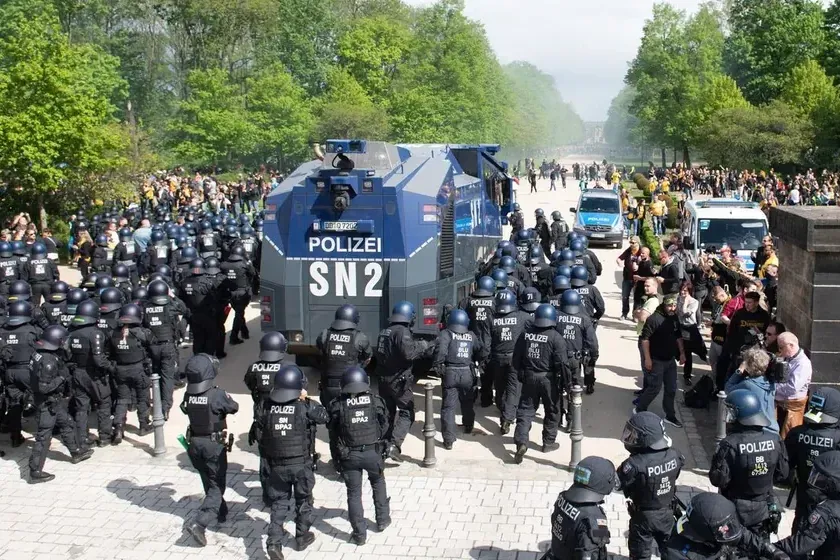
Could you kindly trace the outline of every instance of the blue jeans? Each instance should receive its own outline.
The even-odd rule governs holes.
[[[630,297],[633,291],[634,285],[633,280],[623,279],[621,288],[622,306],[622,316],[628,316],[630,311]]]

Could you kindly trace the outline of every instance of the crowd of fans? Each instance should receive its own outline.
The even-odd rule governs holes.
[[[211,174],[205,176],[198,172],[191,176],[180,169],[170,171],[161,171],[148,176],[139,188],[140,203],[144,210],[154,208],[161,204],[167,204],[175,208],[192,205],[214,211],[227,210],[234,213],[241,212],[254,212],[263,205],[265,197],[284,179],[280,174],[267,170],[245,175],[241,173],[236,181],[221,181]]]

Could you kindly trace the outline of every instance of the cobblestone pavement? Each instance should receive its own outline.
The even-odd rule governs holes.
[[[199,549],[183,531],[184,521],[192,518],[202,499],[202,486],[175,437],[184,431],[185,419],[176,409],[165,427],[167,454],[156,458],[151,456],[152,435],[140,439],[131,427],[122,446],[97,450],[90,461],[72,466],[58,440],[54,440],[45,469],[57,476],[53,483],[31,486],[26,483],[30,439],[22,448],[8,449],[8,435],[0,435],[0,446],[8,452],[0,461],[0,560],[124,558],[178,560],[200,554],[223,559],[263,559],[268,516],[262,505],[255,450],[246,446],[251,396],[245,394],[241,376],[256,353],[259,308],[257,303],[248,310],[253,337],[243,345],[229,348],[218,382],[240,402],[240,413],[230,419],[229,429],[240,437],[231,454],[226,498],[231,508],[227,522],[208,531],[208,547]],[[410,461],[387,469],[386,475],[394,523],[382,534],[369,532],[367,544],[360,549],[348,543],[350,534],[344,485],[336,481],[331,466],[320,465],[315,490],[315,542],[305,553],[286,548],[287,559],[471,558],[537,559],[548,545],[551,507],[558,493],[569,485],[570,439],[562,433],[558,440],[562,449],[546,454],[539,453],[541,420],[538,416],[531,430],[532,445],[522,465],[511,465],[512,438],[498,436],[498,413],[492,409],[478,409],[476,434],[461,437],[451,452],[438,447],[436,469],[423,469],[419,464],[423,454],[423,390],[416,386],[417,419],[403,448]],[[620,296],[615,282],[617,250],[597,249],[605,270],[598,284],[608,307],[597,333],[601,344],[596,394],[584,396],[582,453],[604,455],[617,464],[627,456],[618,438],[631,409],[632,391],[640,386],[638,356],[633,325],[615,320],[620,314]],[[714,409],[693,411],[680,407],[685,430],[668,429],[674,443],[687,457],[687,466],[679,480],[679,495],[685,502],[695,492],[711,490],[707,477],[708,459],[714,447]],[[612,536],[609,551],[617,558],[626,558],[627,513],[622,496],[613,493],[605,502]],[[537,194],[519,196],[529,223],[535,207],[566,209],[576,201],[577,189],[547,193],[547,180]],[[363,498],[368,519],[374,513],[368,487]],[[317,448],[325,458],[329,454],[321,432]],[[440,398],[437,389],[434,401],[435,415],[439,419]],[[785,515],[783,534],[788,529],[792,512]],[[129,414],[129,424],[135,424],[137,415]],[[310,388],[318,384],[310,372]],[[294,532],[291,519],[284,526]]]

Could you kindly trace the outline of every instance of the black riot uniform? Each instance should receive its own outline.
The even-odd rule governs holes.
[[[792,429],[785,438],[785,445],[796,486],[796,504],[795,515],[792,527],[795,531],[800,525],[801,520],[808,516],[811,509],[825,498],[818,489],[807,484],[815,458],[821,454],[833,450],[840,450],[840,391],[832,387],[817,387],[811,394],[804,419],[805,424]]]
[[[313,425],[326,424],[328,420],[327,412],[321,405],[303,396],[303,373],[296,365],[282,366],[275,376],[273,389],[253,425],[249,437],[249,443],[259,442],[261,469],[269,473],[263,481],[269,485],[265,492],[271,504],[270,521],[268,531],[267,550],[270,560],[282,559],[281,540],[284,533],[282,524],[291,508],[291,501],[294,496],[297,548],[302,551],[314,541],[314,535],[309,531],[312,524],[312,492],[315,482],[312,466],[312,448],[310,435]]]
[[[92,256],[92,270],[95,272],[107,272],[111,270],[113,260],[114,250],[108,247],[108,238],[104,233],[96,236],[96,246],[94,249]]]
[[[495,389],[495,401],[501,412],[500,427],[502,435],[507,434],[516,417],[516,412],[521,392],[521,386],[518,373],[513,367],[513,355],[516,342],[524,331],[530,319],[530,315],[518,309],[516,297],[510,291],[502,291],[495,295],[495,312],[491,324],[491,340],[487,365],[484,370],[485,377],[482,381],[482,391]],[[482,394],[482,400],[486,399]]]
[[[139,284],[139,279],[137,263],[138,257],[135,244],[132,238],[131,231],[124,227],[119,233],[119,237],[120,241],[114,249],[112,265],[122,264],[128,267],[132,284]]]
[[[732,429],[727,437],[719,443],[709,473],[710,483],[719,488],[722,495],[733,501],[736,507],[740,521],[747,528],[765,539],[772,533],[776,533],[781,516],[781,509],[773,490],[773,481],[783,481],[788,478],[789,470],[787,454],[778,434],[763,429],[770,425],[770,420],[764,415],[757,397],[747,389],[738,389],[727,395],[726,402],[728,415],[727,419]]]
[[[376,371],[379,378],[379,394],[384,400],[389,413],[389,431],[386,435],[389,456],[397,461],[401,460],[401,446],[415,418],[413,389],[414,377],[412,371],[414,360],[428,356],[433,348],[425,341],[414,339],[411,328],[416,318],[413,304],[402,300],[396,304],[389,319],[389,326],[379,333],[375,352],[376,362]]]
[[[201,258],[205,259],[214,256],[218,258],[221,253],[221,238],[219,234],[213,231],[210,222],[202,222],[201,227],[201,232],[196,240],[198,253]]]
[[[171,266],[173,261],[173,252],[167,241],[163,232],[157,231],[153,231],[151,235],[151,241],[147,246],[145,253],[141,257],[142,266],[144,274],[149,274],[162,265]]]
[[[99,297],[100,301],[100,316],[97,322],[97,326],[108,336],[119,326],[119,313],[124,301],[122,298],[122,292],[117,288],[112,288],[114,287],[103,290]]]
[[[49,297],[41,306],[42,311],[50,325],[61,325],[67,328],[72,318],[68,312],[68,303],[67,299],[70,289],[67,283],[60,281],[53,283]]]
[[[81,444],[88,440],[88,415],[91,408],[97,417],[98,445],[111,444],[112,429],[111,412],[111,386],[109,376],[116,370],[113,364],[108,358],[106,352],[106,335],[96,325],[100,313],[94,301],[87,300],[79,304],[71,325],[68,337],[70,352],[71,369],[74,380],[73,403],[78,440]]]
[[[527,268],[533,285],[538,287],[542,295],[547,294],[550,289],[550,282],[545,280],[551,276],[551,270],[549,265],[546,261],[545,254],[539,245],[535,245],[530,248],[526,268]]]
[[[840,451],[832,450],[820,454],[815,460],[807,484],[828,498],[814,506],[807,518],[801,519],[792,536],[776,543],[778,547],[792,557],[803,558],[813,552],[813,560],[835,560],[840,558]]]
[[[455,403],[460,402],[464,430],[467,434],[471,433],[474,426],[475,417],[474,404],[478,382],[475,366],[475,362],[482,362],[486,359],[487,351],[480,338],[469,330],[469,317],[464,310],[453,310],[447,318],[446,327],[440,334],[433,366],[442,379],[442,394],[441,420],[444,448],[451,449],[456,439],[455,428]]]
[[[59,325],[52,325],[44,332],[36,343],[37,350],[30,359],[30,383],[34,395],[37,423],[36,435],[29,461],[30,483],[46,482],[53,479],[54,475],[44,472],[43,468],[50,446],[54,430],[57,429],[62,443],[71,454],[71,460],[74,464],[92,457],[92,450],[79,445],[74,423],[69,413],[70,394],[72,390],[72,378],[64,358],[67,330]]]
[[[584,308],[588,314],[593,323],[594,328],[597,328],[598,322],[605,312],[605,306],[604,301],[597,287],[591,284],[586,284],[583,276],[584,272],[582,267],[576,266],[572,268],[571,285],[580,294]],[[591,354],[582,358],[582,365],[584,373],[584,380],[587,394],[593,393],[595,384],[595,367],[598,356]]]
[[[114,415],[114,430],[112,444],[117,445],[122,442],[128,407],[132,402],[136,402],[140,437],[152,432],[149,414],[149,396],[150,380],[146,373],[151,371],[151,361],[150,350],[154,337],[150,330],[142,327],[142,309],[134,304],[128,304],[121,309],[119,319],[121,327],[111,333],[109,341],[109,353],[115,363],[114,379],[117,393]]]
[[[274,376],[283,365],[288,345],[284,336],[280,332],[266,332],[261,339],[258,360],[250,365],[244,376],[244,382],[251,393],[254,403],[254,419],[259,415],[262,404],[268,397],[273,387]]]
[[[245,257],[244,247],[238,246],[233,248],[227,260],[221,264],[221,270],[224,277],[223,288],[229,296],[234,316],[233,326],[230,335],[230,344],[240,344],[243,339],[249,339],[249,333],[245,318],[245,310],[250,302],[252,295],[252,287],[256,272],[253,266]]]
[[[552,222],[550,226],[550,236],[555,251],[562,250],[566,245],[566,239],[569,229],[567,224],[559,211],[554,211],[551,216],[552,218]]]
[[[622,437],[625,448],[632,454],[616,470],[621,489],[628,500],[627,504],[630,517],[628,544],[630,555],[634,560],[649,560],[652,554],[652,545],[655,540],[660,550],[664,549],[673,528],[677,481],[685,462],[681,453],[671,447],[671,439],[666,435],[663,420],[654,413],[645,411],[635,414],[626,424]]]
[[[226,519],[228,508],[223,496],[226,488],[227,463],[226,416],[237,412],[239,407],[229,394],[216,386],[214,380],[218,372],[219,362],[215,357],[205,354],[193,355],[187,363],[185,368],[188,384],[180,409],[189,416],[188,441],[188,455],[194,468],[199,472],[205,492],[205,497],[194,520],[186,526],[187,530],[201,546],[206,545],[205,528],[217,518],[220,523]]]
[[[543,560],[607,560],[606,548],[610,541],[610,534],[606,514],[601,506],[605,496],[614,490],[616,483],[615,467],[608,459],[593,456],[582,459],[575,468],[574,481],[571,487],[559,495],[551,516],[551,546]]]
[[[561,304],[558,318],[557,329],[566,341],[568,361],[568,377],[564,379],[563,388],[568,396],[572,386],[579,385],[581,381],[580,377],[581,365],[591,359],[593,363],[599,356],[599,348],[594,326],[586,313],[582,310],[580,294],[573,290],[566,290],[561,297]],[[561,400],[561,416],[567,418],[569,409],[566,404],[565,398]],[[594,384],[594,376],[590,379],[585,372],[583,383],[588,388]]]
[[[583,266],[587,273],[587,284],[595,284],[599,272],[591,257],[586,251],[585,247],[582,240],[577,239],[571,242],[569,246],[575,255],[573,266]]]
[[[36,350],[36,341],[43,331],[32,323],[32,305],[26,301],[18,301],[9,304],[5,322],[0,328],[0,369],[3,373],[3,382],[5,395],[7,424],[13,448],[23,444],[24,438],[21,432],[22,413],[26,397],[31,390],[29,365],[31,356]]]
[[[476,290],[469,296],[465,298],[459,303],[458,308],[467,312],[470,319],[469,329],[478,336],[485,347],[489,347],[490,341],[490,324],[493,312],[494,303],[493,299],[496,289],[496,284],[492,277],[487,276],[478,278]],[[488,407],[490,403],[482,405]]]
[[[522,385],[522,391],[517,410],[514,440],[517,446],[515,461],[521,463],[527,448],[531,424],[535,415],[537,402],[542,401],[545,411],[542,434],[544,452],[550,451],[560,446],[555,441],[557,437],[560,390],[562,380],[566,375],[567,346],[561,334],[556,330],[557,312],[553,307],[547,304],[541,304],[535,313],[532,325],[528,326],[516,342],[513,357],[513,367],[519,374]]]
[[[517,234],[524,229],[525,225],[523,214],[518,203],[513,204],[513,212],[507,218],[512,229],[511,232],[510,241],[513,242],[517,239]]]
[[[351,367],[344,374],[341,384],[341,396],[331,402],[329,409],[329,424],[330,440],[336,442],[341,463],[341,469],[347,489],[348,501],[348,515],[352,529],[351,542],[362,546],[366,541],[367,526],[362,505],[362,477],[366,472],[372,488],[377,530],[381,533],[391,522],[389,501],[384,474],[384,463],[382,455],[382,440],[388,431],[389,417],[384,401],[378,396],[371,393],[367,373],[360,367]]]
[[[170,411],[173,405],[173,396],[178,366],[179,353],[174,342],[178,328],[179,316],[169,294],[169,287],[163,280],[155,280],[148,287],[148,298],[143,305],[143,326],[150,331],[153,336],[149,350],[150,354],[152,372],[160,374],[161,400],[164,418],[168,419]]]
[[[18,280],[13,282],[9,287],[9,292],[6,298],[9,305],[15,302],[22,302],[20,301],[30,302],[32,294],[30,285],[24,280]],[[42,330],[51,325],[40,306],[31,306],[31,323]]]
[[[36,307],[40,306],[42,298],[45,300],[49,298],[51,284],[59,279],[59,273],[57,265],[47,257],[46,246],[39,242],[33,245],[31,257],[23,269],[23,278],[30,283],[32,295],[32,304]]]
[[[743,555],[748,555],[775,560],[789,560],[788,556],[781,550],[761,539],[743,526],[739,521],[735,505],[722,495],[709,492],[704,492],[695,495],[688,505],[685,513],[676,524],[676,529],[660,552],[661,560],[712,560],[737,558]]]
[[[191,262],[191,275],[183,281],[180,287],[180,296],[190,311],[190,328],[193,338],[193,354],[207,353],[213,355],[217,353],[218,340],[219,340],[215,308],[213,304],[212,292],[216,290],[219,284],[217,279],[208,277],[205,273],[204,263],[200,258]]]
[[[11,244],[6,242],[0,242],[0,296],[8,296],[10,284],[15,281],[21,279],[21,267],[20,263],[13,255]]]

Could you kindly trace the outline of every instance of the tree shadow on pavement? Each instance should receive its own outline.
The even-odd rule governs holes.
[[[514,549],[510,550],[490,545],[479,545],[472,548],[469,553],[470,557],[477,560],[496,559],[505,559],[518,560],[522,559],[533,560],[538,560],[542,558],[550,548],[552,542],[548,541],[542,541],[535,545],[529,550]]]
[[[620,437],[626,420],[630,418],[633,405],[634,393],[633,389],[616,387],[604,384],[596,384],[595,391],[592,395],[583,394],[582,413],[584,438],[595,438],[614,439]],[[606,416],[605,411],[610,411]]]

